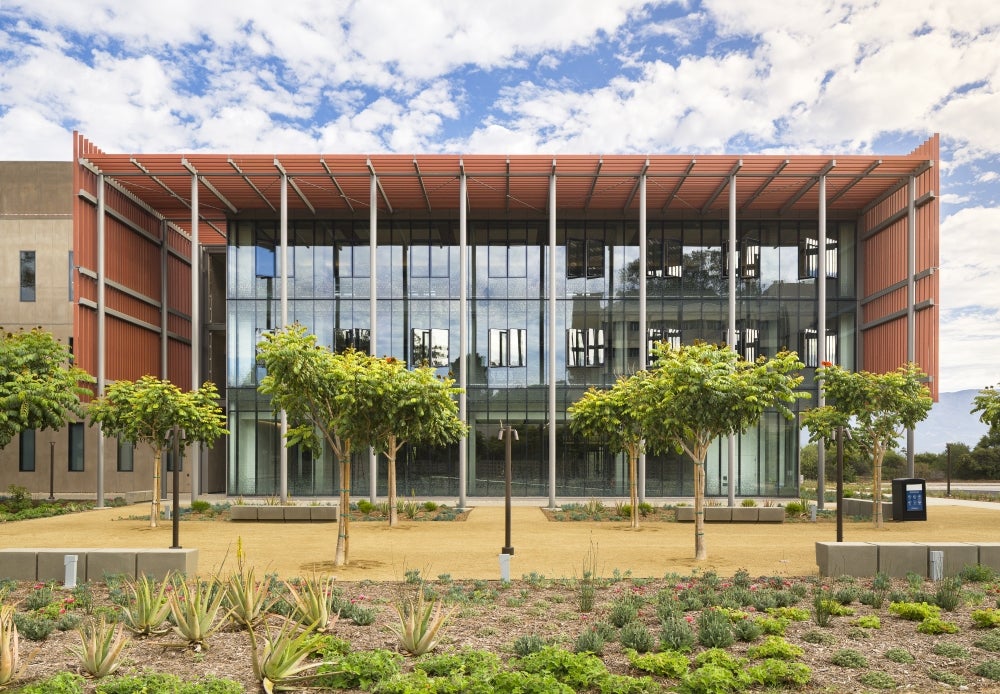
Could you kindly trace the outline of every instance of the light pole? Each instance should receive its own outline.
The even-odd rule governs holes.
[[[50,491],[48,499],[50,501],[55,501],[54,492],[54,457],[55,441],[50,441]]]
[[[512,473],[512,440],[518,440],[518,433],[509,424],[505,426],[501,424],[501,429],[497,438],[505,440],[505,544],[502,549],[502,554],[513,555],[514,551],[511,542],[511,495]]]
[[[180,453],[181,449],[180,442],[184,437],[184,432],[178,425],[174,425],[172,433],[173,443],[173,472],[172,481],[173,485],[172,534],[173,543],[170,548],[173,549],[180,549],[179,540],[179,485]]]

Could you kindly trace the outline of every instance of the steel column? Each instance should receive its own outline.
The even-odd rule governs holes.
[[[279,225],[280,240],[279,255],[280,272],[279,285],[279,305],[281,328],[286,328],[288,324],[288,275],[287,258],[288,236],[288,174],[282,171],[281,175]],[[280,413],[279,479],[279,496],[282,504],[287,503],[288,489],[288,449],[286,443],[288,428],[287,412],[283,410]]]
[[[647,178],[644,172],[639,179],[639,298],[639,370],[645,370],[648,365],[647,347],[648,343],[647,308],[647,269],[648,265],[647,250]],[[639,457],[637,463],[637,496],[640,503],[645,502],[646,478],[646,455],[644,451]]]
[[[98,277],[97,292],[97,396],[101,397],[105,394],[106,378],[106,290],[106,192],[106,184],[104,175],[99,173],[97,184],[97,273]],[[98,423],[98,447],[96,476],[97,496],[97,508],[104,507],[104,466],[105,440],[102,426]],[[154,489],[154,495],[159,491]]]
[[[729,268],[728,279],[728,318],[727,341],[730,348],[735,350],[737,346],[736,333],[736,293],[737,289],[736,276],[738,269],[736,205],[736,174],[731,174],[729,182],[729,218],[728,241]],[[728,503],[730,507],[735,506],[735,476],[736,444],[735,434],[730,433],[727,438],[727,491]]]
[[[916,224],[915,213],[916,177],[911,175],[908,182],[907,239],[907,361],[912,363],[916,361],[915,348],[915,285],[916,263]],[[906,430],[907,448],[907,477],[914,477],[914,462],[915,433],[912,427]]]
[[[199,197],[198,177],[196,173],[191,176],[191,242],[190,263],[191,285],[191,390],[201,387],[200,361],[201,357],[201,332],[202,328],[200,286]],[[191,501],[196,500],[198,496],[202,462],[202,443],[194,441],[191,446]],[[179,459],[174,460],[175,469],[181,464]]]
[[[826,260],[827,244],[826,215],[826,175],[820,175],[818,183],[818,232],[817,281],[817,366],[821,366],[827,358],[826,351],[827,330],[826,325],[826,298],[827,278]],[[817,461],[817,510],[824,509],[825,505],[825,440],[821,438],[818,442]],[[822,407],[825,403],[825,398],[821,387],[818,394],[818,406]]]
[[[556,509],[556,456],[557,452],[556,441],[556,376],[555,341],[556,319],[556,231],[557,227],[556,212],[556,191],[557,179],[555,171],[555,161],[549,182],[549,257],[548,270],[549,298],[547,354],[548,368],[548,425],[549,471],[549,509]]]
[[[467,386],[468,314],[467,277],[468,273],[467,204],[467,179],[463,167],[460,175],[459,230],[460,240],[459,273],[460,288],[459,303],[459,417],[463,423],[468,424],[467,401]],[[459,441],[459,467],[458,474],[459,492],[458,507],[463,510],[467,505],[468,443],[469,433]]]
[[[372,357],[377,354],[377,256],[378,180],[376,174],[371,169],[369,202],[370,208],[370,348],[369,352]],[[377,457],[373,449],[369,448],[369,500],[374,504],[377,499]]]

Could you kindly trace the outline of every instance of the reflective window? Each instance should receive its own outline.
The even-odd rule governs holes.
[[[603,365],[605,361],[605,337],[603,329],[587,328],[580,329],[568,329],[567,334],[567,366],[572,367],[590,367]]]
[[[69,440],[68,457],[68,467],[69,471],[84,471],[84,424],[80,422],[73,422],[68,424],[68,436]]]
[[[760,354],[760,331],[755,324],[749,325],[738,326],[736,340],[736,351],[747,361],[755,361]]]
[[[819,270],[818,266],[819,240],[813,237],[802,237],[799,242],[799,279],[817,278]],[[828,278],[836,278],[838,274],[838,247],[837,240],[828,237],[826,248],[826,274]]]
[[[654,359],[653,348],[657,343],[666,343],[673,350],[678,350],[681,346],[681,329],[674,327],[653,327],[647,329],[647,363],[652,363]]]
[[[668,277],[681,277],[683,265],[683,252],[681,243],[677,240],[652,238],[647,241],[647,277],[661,278]]]
[[[134,472],[134,444],[126,441],[119,441],[117,449],[117,472]]]
[[[362,328],[348,328],[336,330],[336,344],[333,351],[340,352],[352,348],[359,352],[370,353],[370,329]]]
[[[411,334],[411,353],[413,366],[428,365],[434,367],[448,366],[449,360],[449,331],[445,329],[412,329]]]
[[[800,351],[800,356],[806,367],[816,367],[820,366],[817,334],[817,330],[813,328],[808,328],[803,331],[801,337],[802,347]],[[824,360],[834,364],[838,363],[837,343],[837,331],[830,329],[826,331],[825,355]]]
[[[34,429],[21,430],[19,437],[19,471],[24,472],[30,472],[35,470],[35,435],[36,433]]]
[[[20,301],[25,302],[34,302],[36,299],[36,251],[20,251]]]
[[[526,365],[525,359],[526,345],[526,329],[490,329],[489,334],[489,366],[494,367],[522,367]]]
[[[567,244],[566,279],[586,278],[591,279],[604,277],[605,271],[605,245],[602,239],[568,239]]]

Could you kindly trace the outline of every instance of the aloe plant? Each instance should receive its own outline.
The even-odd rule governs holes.
[[[256,579],[254,567],[247,564],[241,538],[237,538],[236,554],[237,568],[224,582],[225,602],[230,611],[230,616],[232,620],[250,629],[263,618],[279,598],[270,595],[268,580],[260,581]]]
[[[296,618],[299,623],[303,625],[312,624],[317,632],[323,633],[331,629],[338,615],[332,614],[330,608],[334,590],[335,577],[320,577],[307,578],[297,589],[292,583],[285,582],[291,596]]]
[[[121,663],[121,655],[128,642],[121,623],[115,624],[108,624],[103,616],[99,620],[86,623],[77,630],[81,644],[68,646],[69,650],[78,657],[84,671],[90,675],[98,678],[106,676],[117,670]]]
[[[193,589],[184,581],[176,581],[174,590],[167,595],[172,618],[175,624],[173,631],[186,640],[186,645],[192,646],[197,651],[208,648],[207,639],[224,625],[228,612],[221,617],[219,615],[226,592],[214,579],[206,581],[196,578]]]
[[[286,620],[277,634],[273,634],[270,626],[264,621],[265,633],[262,650],[258,650],[257,638],[252,628],[248,630],[251,643],[253,672],[267,694],[277,691],[297,690],[308,680],[316,675],[308,672],[324,664],[325,661],[305,662],[317,649],[321,636],[316,633],[313,624],[301,630],[300,625],[292,620]]]
[[[124,625],[134,633],[140,636],[146,636],[169,632],[169,626],[163,626],[170,612],[170,606],[166,596],[166,589],[169,584],[166,578],[157,589],[155,581],[144,576],[139,579],[127,579],[126,588],[131,594],[131,599],[128,604],[122,608],[122,617]]]
[[[12,682],[20,673],[23,666],[19,666],[19,638],[18,631],[13,619],[15,610],[11,605],[0,605],[0,687]]]
[[[441,630],[455,608],[442,613],[442,604],[437,601],[429,601],[424,598],[423,590],[418,590],[416,600],[411,599],[395,605],[400,624],[389,627],[400,639],[400,646],[410,654],[418,656],[430,651],[438,644]]]

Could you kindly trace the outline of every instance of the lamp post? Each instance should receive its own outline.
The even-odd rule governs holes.
[[[184,437],[184,432],[178,425],[174,425],[172,433],[173,445],[173,472],[172,481],[173,485],[172,516],[172,537],[173,543],[170,548],[173,549],[180,549],[179,540],[179,480],[180,458],[180,442]]]
[[[518,433],[509,424],[504,427],[501,423],[501,427],[498,438],[505,440],[505,544],[501,550],[502,554],[513,555],[514,551],[511,542],[511,495],[512,473],[512,440],[518,440]]]
[[[844,431],[844,427],[838,427],[836,435],[837,454],[836,459],[836,473],[837,477],[836,498],[836,502],[837,542],[843,542],[843,479]]]
[[[54,457],[55,441],[50,441],[50,488],[48,500],[53,501],[55,500],[54,493]]]

